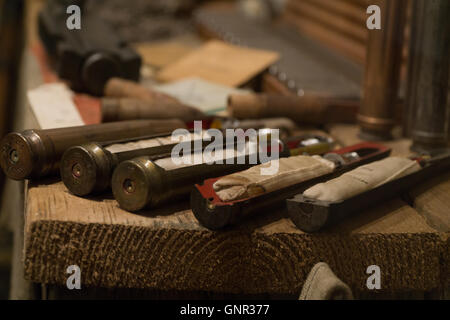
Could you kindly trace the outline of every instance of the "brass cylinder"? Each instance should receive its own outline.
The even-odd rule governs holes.
[[[185,166],[184,165],[178,166],[175,165],[171,168],[163,167],[159,164],[148,157],[140,157],[129,161],[124,161],[117,166],[113,173],[111,185],[114,196],[122,209],[134,212],[142,209],[146,207],[155,207],[167,202],[172,199],[183,196],[187,196],[194,184],[199,183],[206,179],[220,176],[247,169],[251,165],[247,164],[237,164],[235,160],[233,164],[209,164],[204,163]],[[161,159],[171,163],[171,158]]]
[[[411,129],[413,141],[412,150],[421,153],[432,153],[448,147],[449,141],[450,97],[449,93],[450,63],[450,1],[446,0],[416,0],[417,11],[413,24],[417,24],[416,44],[414,48],[415,60],[414,68],[415,72],[410,79],[410,111],[413,119]]]
[[[395,108],[397,101],[401,66],[402,62],[403,36],[405,23],[406,1],[402,0],[375,0],[370,3],[379,6],[381,10],[381,30],[376,29],[368,31],[369,35],[367,46],[367,51],[366,66],[364,84],[363,101],[357,118],[361,128],[361,138],[368,140],[388,140],[392,138],[391,131],[395,124]]]
[[[341,122],[351,123],[356,121],[356,114],[359,107],[360,101],[356,99],[336,99],[332,98],[307,95],[302,97],[271,94],[231,94],[228,99],[228,110],[231,116],[240,119],[252,119],[276,117],[286,117],[300,123],[319,124]]]
[[[170,140],[170,133],[160,135],[155,135],[150,137],[139,139],[132,139],[126,142],[111,143],[105,144],[92,142],[78,146],[74,146],[66,150],[61,158],[60,171],[62,181],[71,193],[80,196],[85,196],[90,194],[104,192],[110,187],[112,173],[116,166],[121,162],[143,156],[147,156],[153,160],[161,158],[170,157],[172,148],[180,142],[175,143]],[[192,149],[198,145],[202,146],[207,143],[200,140],[197,142],[195,136],[191,136]]]
[[[100,142],[110,141],[149,135],[149,134],[170,132],[178,128],[184,128],[185,124],[180,120],[173,119],[171,120],[139,120],[63,128],[40,130],[37,129],[11,133],[4,137],[1,143],[1,153],[0,164],[5,174],[11,179],[18,180],[43,177],[57,172],[61,156],[69,147],[93,141]]]
[[[177,118],[185,121],[202,120],[205,116],[202,112],[194,108],[175,101],[159,100],[143,100],[132,98],[103,98],[101,102],[101,106],[102,122],[106,122],[126,120],[143,119],[164,119]]]

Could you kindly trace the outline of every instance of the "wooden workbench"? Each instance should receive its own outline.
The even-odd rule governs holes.
[[[24,224],[23,271],[26,279],[35,283],[64,286],[67,279],[66,269],[69,265],[78,264],[82,271],[82,287],[131,288],[247,294],[298,295],[309,269],[318,261],[328,262],[337,275],[358,292],[366,292],[366,268],[374,263],[382,269],[382,288],[389,292],[441,290],[449,285],[448,272],[449,253],[448,246],[450,195],[450,175],[446,174],[411,191],[408,203],[399,198],[380,205],[337,227],[320,234],[311,235],[298,231],[283,212],[263,212],[255,219],[239,227],[220,232],[212,232],[200,226],[185,202],[162,208],[133,214],[121,210],[110,196],[85,199],[71,195],[60,181],[55,180],[33,181],[25,184],[24,201]],[[333,126],[327,129],[342,145],[356,143],[356,126]],[[409,141],[390,142],[395,154],[407,155]],[[24,113],[33,118],[29,110]]]
[[[169,207],[132,214],[121,210],[111,196],[84,199],[71,195],[60,181],[32,181],[27,186],[25,213],[25,278],[35,282],[64,285],[67,279],[66,268],[74,263],[82,269],[82,284],[90,287],[151,288],[162,290],[206,291],[242,294],[298,294],[311,267],[320,260],[329,263],[337,275],[357,291],[366,291],[367,267],[373,264],[380,266],[382,273],[382,288],[386,291],[426,291],[442,289],[448,284],[448,233],[450,229],[450,174],[416,189],[409,194],[412,207],[403,200],[396,199],[380,205],[328,231],[318,234],[307,234],[298,230],[283,212],[261,212],[259,216],[241,226],[219,232],[210,231],[200,226],[185,202],[174,204]],[[329,129],[342,144],[350,137],[354,139],[355,126],[335,126]],[[408,141],[391,142],[395,154],[404,156]]]
[[[219,232],[212,232],[200,226],[189,209],[187,202],[176,203],[169,207],[132,214],[120,209],[110,195],[84,199],[71,195],[59,180],[31,181],[25,185],[25,212],[24,273],[26,279],[38,283],[64,286],[68,277],[66,270],[69,265],[77,265],[82,269],[82,286],[99,288],[129,288],[247,294],[298,295],[308,272],[315,263],[322,261],[328,262],[335,272],[357,292],[366,292],[367,266],[375,264],[381,267],[384,291],[392,292],[407,291],[428,291],[443,289],[447,280],[444,276],[448,246],[446,242],[449,229],[448,212],[448,178],[433,187],[431,194],[427,189],[411,192],[411,203],[417,202],[418,211],[399,198],[364,213],[352,220],[324,233],[312,235],[298,231],[283,212],[261,212],[258,217],[239,227]],[[341,146],[359,142],[356,126],[337,125],[326,128]],[[395,155],[408,156],[410,141],[400,139],[390,143]]]

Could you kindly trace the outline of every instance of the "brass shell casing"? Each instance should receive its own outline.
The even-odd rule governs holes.
[[[13,132],[4,137],[1,143],[1,153],[0,164],[5,174],[10,178],[16,180],[21,180],[30,177],[38,177],[41,175],[45,175],[53,169],[52,161],[55,157],[54,150],[51,142],[45,135],[39,134],[39,131],[33,130],[28,130],[23,132]]]
[[[114,171],[111,184],[114,197],[118,202],[121,208],[133,212],[140,210],[147,206],[155,207],[166,199],[170,198],[172,191],[169,180],[164,169],[158,166],[147,157],[140,157],[133,160],[120,163]]]
[[[399,0],[393,1],[385,0],[374,0],[372,4],[380,6],[381,12],[381,30],[369,30],[369,38],[367,46],[367,54],[363,97],[363,101],[358,116],[358,121],[361,128],[361,138],[368,140],[388,140],[392,138],[391,131],[395,124],[395,110],[397,102],[400,77],[400,71],[402,62],[403,37],[405,21],[405,0]]]
[[[60,169],[61,179],[69,190],[74,194],[80,196],[84,196],[92,193],[104,191],[110,186],[110,181],[111,173],[116,164],[115,158],[98,143],[89,143],[84,145],[71,147],[64,154],[61,160]]]

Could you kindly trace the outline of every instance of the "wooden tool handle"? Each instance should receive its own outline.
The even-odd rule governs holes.
[[[302,97],[268,94],[249,94],[245,95],[234,94],[229,96],[228,103],[228,109],[232,117],[239,118],[287,117],[299,123],[320,124],[336,122],[355,122],[360,101],[355,99],[338,99],[308,95]]]

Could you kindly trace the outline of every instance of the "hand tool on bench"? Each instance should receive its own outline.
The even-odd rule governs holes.
[[[151,134],[168,132],[187,126],[181,120],[173,119],[166,120],[138,120],[70,127],[65,128],[47,129],[34,129],[10,133],[4,137],[0,144],[0,164],[6,176],[15,180],[19,180],[44,177],[58,172],[60,158],[66,150],[70,147],[93,141],[99,142],[146,136]]]
[[[39,14],[38,23],[39,35],[50,57],[54,58],[59,77],[69,81],[73,89],[87,92],[99,96],[103,94],[104,87],[107,80],[113,77],[118,77],[138,81],[140,76],[141,58],[132,48],[125,43],[111,27],[98,17],[97,13],[84,10],[84,1],[71,1],[49,0]],[[66,11],[69,5],[78,5],[81,10],[81,29],[69,29],[66,22],[69,17]]]
[[[321,181],[325,181],[356,167],[388,156],[391,150],[384,146],[372,143],[363,143],[333,151],[322,157],[334,166],[323,174],[312,172],[307,173],[310,178],[304,178],[296,180],[291,178],[289,174],[271,179],[276,183],[285,180],[287,180],[283,187],[266,192],[262,189],[262,193],[234,200],[222,200],[219,196],[215,189],[215,184],[223,178],[208,179],[196,185],[191,194],[191,206],[194,214],[201,224],[206,227],[214,230],[223,228],[229,225],[235,224],[247,217],[254,214],[259,211],[273,207],[281,206],[285,204],[285,200]]]
[[[360,167],[326,183],[316,185],[286,201],[290,218],[299,229],[306,232],[316,232],[350,218],[355,214],[362,213],[369,208],[407,192],[412,187],[422,183],[426,180],[450,170],[450,150],[433,158],[428,156],[413,159],[392,157]]]

